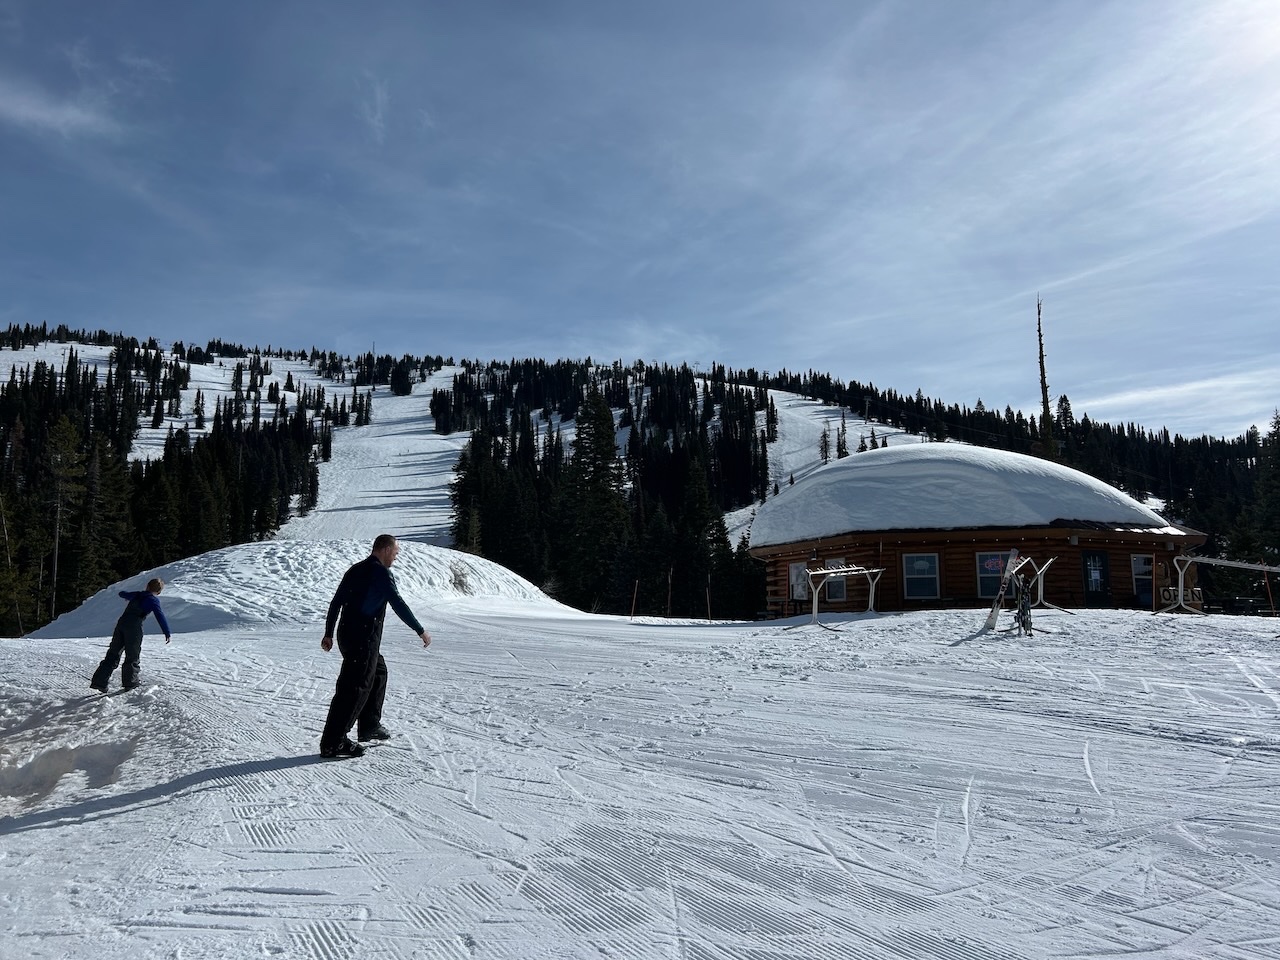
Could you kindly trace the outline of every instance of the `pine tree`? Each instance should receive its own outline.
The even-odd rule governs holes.
[[[51,618],[58,616],[57,601],[61,539],[67,514],[81,499],[85,491],[85,457],[80,448],[80,432],[65,415],[61,415],[50,433],[47,457],[47,467],[50,480],[49,495],[53,510],[53,544],[50,613]]]
[[[1252,527],[1263,554],[1265,565],[1275,565],[1280,563],[1280,409],[1273,416],[1270,431],[1262,442],[1257,479],[1255,485],[1255,499],[1252,511]]]
[[[21,636],[24,632],[18,599],[20,575],[13,562],[13,542],[10,535],[10,528],[7,504],[7,499],[0,495],[0,530],[3,534],[5,565],[0,571],[0,595],[3,599],[0,603],[0,607],[7,607],[7,600],[12,599],[16,635]],[[10,635],[7,630],[4,635]]]
[[[318,504],[320,481],[318,464],[312,459],[306,467],[303,492],[299,502],[299,516],[307,516]]]
[[[704,469],[695,459],[690,465],[676,530],[672,614],[707,617],[708,592],[713,586],[713,574],[723,567],[730,550],[722,513],[712,503]]]
[[[129,475],[126,463],[116,455],[104,437],[100,436],[94,440],[85,468],[83,504],[77,519],[76,544],[76,568],[73,584],[76,597],[86,597],[129,572],[132,567],[130,554],[132,544],[129,525]]]
[[[615,563],[628,536],[627,509],[621,493],[622,466],[617,454],[617,443],[612,412],[598,389],[592,386],[578,412],[576,437],[572,444],[573,452],[566,471],[563,501],[566,534],[556,553],[556,567],[567,602],[586,610],[611,608],[611,601],[620,599],[610,595]]]

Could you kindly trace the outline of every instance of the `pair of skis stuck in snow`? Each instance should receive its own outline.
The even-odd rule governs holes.
[[[1002,632],[1008,633],[1016,629],[1021,635],[1032,635],[1030,585],[1019,572],[1026,565],[1032,562],[1030,557],[1020,557],[1018,549],[1012,548],[1004,563],[998,591],[984,625],[973,634],[955,640],[949,645],[954,647],[989,634],[996,628],[1001,608],[1012,584],[1018,583],[1018,598],[1015,627]]]
[[[1000,585],[984,627],[985,630],[995,630],[1001,608],[1010,586],[1019,570],[1030,561],[1030,557],[1020,557],[1018,548],[1012,548],[1006,561]],[[1019,596],[1018,625],[1026,633],[1030,633],[1030,615],[1029,606],[1026,602],[1026,592],[1025,585]]]

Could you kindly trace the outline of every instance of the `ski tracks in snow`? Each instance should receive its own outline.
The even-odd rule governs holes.
[[[339,661],[319,651],[315,629],[257,625],[148,650],[148,669],[164,679],[156,691],[89,700],[67,694],[84,679],[64,666],[76,656],[54,643],[36,672],[50,679],[1,716],[5,871],[51,855],[66,861],[65,881],[38,870],[31,888],[7,886],[0,902],[0,941],[33,958],[92,952],[109,960],[170,956],[177,942],[183,957],[281,956],[328,960],[362,957],[636,958],[939,957],[957,960],[1137,952],[1266,958],[1275,944],[1254,931],[1280,929],[1280,889],[1275,878],[1275,751],[1265,664],[1242,653],[1235,672],[1198,655],[1131,655],[1143,674],[1109,666],[1109,650],[1037,637],[1035,647],[941,647],[895,635],[893,618],[862,622],[846,632],[745,626],[717,632],[614,622],[603,639],[592,619],[530,619],[520,631],[492,631],[481,617],[436,616],[428,652],[392,622],[383,643],[391,674],[385,720],[396,736],[355,761],[320,761],[315,750]],[[73,748],[83,760],[44,778],[18,772],[34,754]],[[69,916],[85,917],[82,930],[54,934]]]
[[[1086,740],[1083,747],[1083,761],[1085,773],[1092,789],[1099,797],[1103,796],[1102,792],[1099,788],[1093,772],[1092,766],[1089,755],[1089,742]]]

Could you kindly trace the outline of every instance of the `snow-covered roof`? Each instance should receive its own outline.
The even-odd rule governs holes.
[[[1058,522],[1074,522],[1180,533],[1160,515],[1114,487],[1074,469],[1031,456],[956,443],[918,443],[871,450],[827,464],[759,506],[749,537],[753,548],[830,537],[852,532],[1007,527],[1042,527]]]

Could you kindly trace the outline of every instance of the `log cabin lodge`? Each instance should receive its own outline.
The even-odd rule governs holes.
[[[1012,547],[1031,560],[1024,573],[1043,572],[1043,601],[1061,607],[1124,607],[1156,609],[1168,601],[1174,558],[1204,544],[1206,535],[1175,524],[1118,489],[1072,468],[1031,456],[955,443],[921,443],[874,449],[820,466],[759,506],[750,531],[750,553],[765,563],[770,616],[793,615],[810,610],[810,569],[853,566],[882,571],[876,578],[874,610],[882,612],[945,607],[989,606],[998,593],[1003,565]],[[818,597],[820,611],[854,613],[867,611],[872,577],[856,575],[828,578]]]

